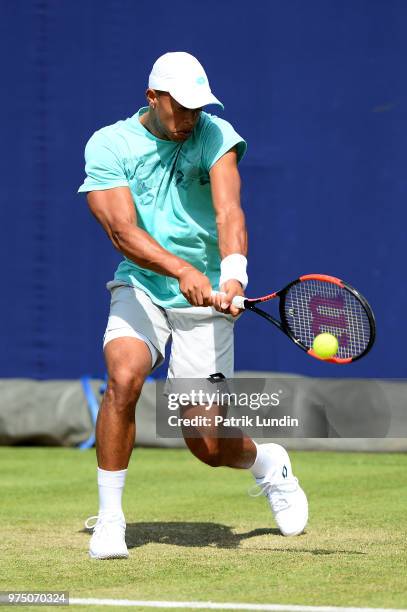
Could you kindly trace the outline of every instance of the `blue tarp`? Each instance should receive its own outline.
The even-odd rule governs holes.
[[[404,346],[407,337],[402,323],[407,304],[405,269],[407,98],[407,81],[405,77],[407,3],[402,0],[310,0],[270,1],[253,4],[231,0],[135,2],[131,0],[91,0],[60,2],[53,0],[19,0],[0,3],[2,153],[0,182],[2,287],[0,377],[75,378],[87,371],[102,377],[104,370],[101,342],[110,300],[104,283],[112,278],[119,256],[88,211],[85,198],[75,193],[83,178],[83,148],[94,130],[131,115],[143,104],[148,73],[154,60],[166,50],[186,50],[196,55],[206,67],[214,92],[225,104],[224,115],[248,141],[249,151],[241,166],[244,206],[247,216],[250,241],[249,294],[254,295],[277,289],[302,273],[323,272],[342,277],[365,293],[377,315],[378,341],[370,356],[345,369],[314,361],[299,351],[281,334],[249,313],[239,320],[236,337],[236,368],[259,369],[322,376],[406,377]]]

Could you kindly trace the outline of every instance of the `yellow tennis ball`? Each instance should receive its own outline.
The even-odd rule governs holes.
[[[313,349],[318,356],[323,359],[328,359],[336,355],[339,347],[338,343],[338,339],[332,334],[328,333],[321,333],[314,338],[313,345]]]

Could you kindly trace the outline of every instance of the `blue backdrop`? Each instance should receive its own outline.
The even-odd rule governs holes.
[[[405,279],[406,201],[407,84],[405,62],[407,51],[407,3],[403,0],[267,0],[253,4],[237,0],[173,1],[97,0],[1,0],[0,35],[3,94],[0,99],[2,122],[1,184],[2,342],[0,377],[73,378],[85,373],[102,374],[104,370],[101,342],[110,300],[104,284],[110,279],[120,258],[88,211],[85,198],[75,193],[83,178],[83,148],[94,130],[133,114],[143,103],[148,73],[155,58],[169,50],[187,50],[199,58],[207,70],[213,90],[225,103],[224,115],[248,141],[249,150],[241,166],[244,206],[248,221],[250,244],[250,295],[276,289],[301,273],[324,272],[342,277],[359,288],[371,302],[377,315],[378,341],[370,356],[349,367],[337,367],[311,360],[275,330],[248,313],[239,321],[236,331],[236,365],[238,369],[261,369],[324,376],[405,377],[405,330],[400,325],[407,307]]]

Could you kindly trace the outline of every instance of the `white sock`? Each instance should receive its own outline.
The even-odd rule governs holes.
[[[255,461],[250,469],[253,475],[256,479],[263,478],[266,474],[279,467],[279,466],[286,467],[286,476],[291,477],[292,475],[291,464],[288,455],[283,447],[277,444],[271,443],[260,445],[255,442],[257,453]]]
[[[97,467],[97,478],[99,493],[99,514],[108,512],[109,513],[122,513],[122,495],[125,483],[127,469],[116,471],[108,471]]]

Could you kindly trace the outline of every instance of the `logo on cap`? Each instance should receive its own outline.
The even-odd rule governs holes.
[[[205,77],[203,76],[201,76],[196,79],[196,83],[199,85],[203,85],[206,81]]]

